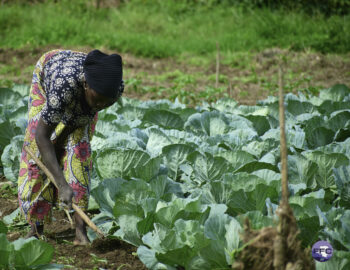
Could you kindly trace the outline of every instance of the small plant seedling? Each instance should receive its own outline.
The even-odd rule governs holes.
[[[63,262],[65,264],[65,268],[66,266],[70,266],[70,264],[74,264],[74,262],[75,262],[73,258],[64,256],[60,256],[58,259],[58,261]],[[67,264],[69,265],[66,265]]]
[[[131,265],[127,264],[124,264],[120,265],[117,269],[117,270],[121,270],[125,267],[127,267],[127,269],[132,269]]]
[[[107,259],[101,258],[100,258],[96,255],[94,253],[90,253],[90,254],[92,258],[93,262],[97,264],[98,263],[103,263],[107,264],[108,263]]]
[[[62,243],[68,244],[69,245],[73,245],[73,242],[69,241],[64,239],[63,241],[62,239]]]

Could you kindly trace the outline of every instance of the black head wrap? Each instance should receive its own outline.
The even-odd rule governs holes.
[[[122,59],[120,55],[116,54],[107,55],[98,50],[92,50],[87,56],[83,64],[83,67],[85,78],[89,86],[98,93],[104,96],[112,98],[116,98],[122,95],[123,89],[122,78],[123,74],[122,65]]]

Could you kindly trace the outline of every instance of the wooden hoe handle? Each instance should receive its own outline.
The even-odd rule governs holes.
[[[91,220],[76,204],[72,203],[72,207],[86,223],[89,227],[97,233],[100,237],[104,237],[104,235],[103,233]],[[47,168],[34,154],[31,150],[31,149],[26,146],[24,146],[24,148],[26,151],[36,163],[44,172],[47,176],[50,182],[54,184],[57,189],[58,187],[53,176],[49,170]]]

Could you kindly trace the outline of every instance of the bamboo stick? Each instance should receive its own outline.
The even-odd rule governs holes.
[[[288,196],[288,179],[287,175],[288,171],[287,164],[287,145],[285,131],[285,113],[284,104],[283,81],[283,73],[281,65],[279,68],[279,78],[278,82],[279,88],[279,111],[280,133],[280,141],[281,163],[282,198],[278,209],[279,221],[277,228],[277,235],[274,241],[274,258],[273,265],[275,270],[284,270],[287,261],[286,250],[288,246],[287,242],[288,232],[288,220],[287,215],[289,211]]]
[[[33,201],[35,201],[39,198],[40,194],[41,196],[42,194],[52,182],[49,180],[48,180],[46,184],[44,186],[40,193],[38,193],[38,194]]]
[[[232,85],[231,81],[229,81],[229,85],[227,90],[228,94],[228,97],[231,98],[233,97],[232,90]]]
[[[65,212],[70,223],[71,229],[74,229],[74,223],[68,210],[66,209],[64,209]]]
[[[280,131],[280,143],[281,151],[281,166],[282,188],[282,202],[287,203],[288,203],[288,177],[287,172],[288,174],[287,163],[287,146],[285,130],[285,116],[284,103],[283,82],[282,69],[280,66],[279,71],[279,109]]]
[[[76,204],[72,203],[72,207],[78,214],[86,223],[89,227],[97,233],[100,237],[104,237],[104,235],[103,233],[91,220]],[[25,149],[34,160],[38,166],[42,169],[47,176],[50,181],[54,184],[56,188],[58,188],[57,184],[54,179],[53,175],[51,173],[46,167],[34,154],[27,146],[24,146]]]

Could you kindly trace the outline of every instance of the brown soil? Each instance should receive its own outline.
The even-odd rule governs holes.
[[[138,269],[142,270],[147,269],[139,259],[136,254],[137,248],[125,242],[115,239],[106,238],[94,240],[92,244],[88,246],[74,246],[72,243],[75,236],[74,229],[72,229],[68,219],[63,211],[54,210],[53,215],[56,220],[45,227],[45,235],[47,238],[49,243],[53,245],[55,249],[55,253],[53,262],[68,265],[74,266],[74,269],[93,269],[96,267],[100,267],[106,269],[119,269]]]
[[[15,210],[16,210],[18,206],[17,203],[17,199],[9,198],[5,198],[1,197],[0,200],[0,206],[1,204],[0,211],[0,219],[1,219],[5,216],[10,214]]]
[[[142,270],[147,269],[137,257],[136,252],[136,248],[128,244],[117,239],[108,239],[100,240],[98,245],[93,244],[90,246],[75,246],[68,242],[58,242],[52,239],[48,239],[48,242],[55,247],[55,253],[53,262],[74,266],[74,269],[97,269],[98,267],[106,269],[123,269]]]
[[[139,259],[136,254],[137,248],[125,242],[115,239],[98,239],[88,246],[74,246],[73,241],[75,237],[75,230],[72,229],[68,219],[63,211],[59,211],[55,209],[53,212],[53,222],[44,226],[44,239],[53,246],[55,250],[53,259],[51,263],[56,263],[66,265],[65,269],[96,269],[101,268],[105,269],[136,270],[143,270],[147,269]],[[4,216],[9,214],[17,209],[18,205],[16,195],[9,189],[0,190],[0,219]],[[29,229],[29,225],[25,227],[21,227],[12,229],[7,233],[8,240],[13,241],[21,237],[24,237]]]
[[[6,179],[0,177],[0,185],[1,183],[0,190],[0,219],[1,219],[5,216],[10,214],[15,210],[17,209],[18,205],[16,195],[11,193],[8,184],[4,185],[3,185],[6,181]]]
[[[274,88],[277,83],[278,59],[283,55],[287,61],[284,68],[285,74],[285,87],[293,90],[311,87],[326,88],[338,83],[350,85],[350,52],[346,55],[325,55],[308,51],[296,52],[274,48],[257,53],[252,52],[248,60],[241,60],[247,62],[242,68],[239,60],[224,64],[226,60],[222,58],[220,66],[220,75],[224,75],[229,81],[219,83],[219,87],[226,87],[228,95],[243,104],[253,104],[269,95],[274,94]],[[156,79],[161,75],[178,70],[185,74],[196,74],[196,85],[183,86],[185,90],[198,94],[208,85],[214,86],[215,84],[209,77],[215,75],[216,69],[215,59],[210,65],[194,65],[174,58],[160,59],[150,59],[138,57],[129,54],[123,53],[124,69],[124,79],[141,77],[142,85],[157,88],[163,87],[167,88],[174,86],[175,82],[171,77],[165,80]],[[39,48],[9,49],[0,49],[0,79],[29,84],[33,68],[39,57],[45,52],[51,49],[62,48],[56,44]],[[169,93],[165,92],[160,93],[139,91],[126,87],[124,96],[146,100],[153,99],[166,98]],[[70,49],[88,52],[93,48],[85,47],[75,47]],[[99,48],[107,53],[116,52],[105,48]]]

